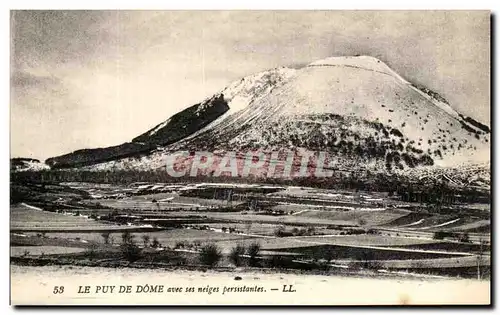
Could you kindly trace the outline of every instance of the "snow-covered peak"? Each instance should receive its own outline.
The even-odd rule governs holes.
[[[297,70],[284,67],[280,67],[250,75],[243,78],[232,83],[220,92],[224,95],[224,99],[229,103],[230,111],[234,112],[242,109],[248,105],[252,99],[265,91],[270,89],[278,84],[288,80],[295,75],[296,71]]]

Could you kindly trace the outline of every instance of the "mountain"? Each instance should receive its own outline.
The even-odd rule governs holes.
[[[427,88],[413,84],[400,76],[380,60],[367,56],[334,57],[316,61],[300,69],[278,68],[251,75],[233,83],[203,102],[181,112],[136,138],[129,144],[145,150],[122,150],[115,147],[103,149],[113,153],[106,156],[87,149],[84,154],[80,151],[46,160],[53,167],[72,167],[85,165],[85,169],[98,170],[121,169],[158,169],[164,167],[169,153],[180,150],[217,152],[259,150],[266,152],[287,149],[302,153],[324,151],[334,157],[330,167],[340,170],[369,170],[379,172],[412,172],[416,169],[459,168],[463,165],[489,164],[490,154],[490,131],[489,127],[457,112],[443,97]]]

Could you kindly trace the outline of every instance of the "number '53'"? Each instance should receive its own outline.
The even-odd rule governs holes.
[[[62,294],[64,291],[64,286],[55,286],[53,290],[53,294]]]

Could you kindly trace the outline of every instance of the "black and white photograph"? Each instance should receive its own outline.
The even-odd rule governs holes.
[[[332,306],[403,305],[491,305],[491,96],[491,11],[480,10],[82,10],[10,10],[10,304],[14,305],[328,305]]]

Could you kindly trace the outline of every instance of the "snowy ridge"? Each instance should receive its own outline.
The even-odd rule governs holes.
[[[343,57],[331,57],[313,62],[308,65],[308,67],[321,66],[343,66],[350,67],[372,71],[378,72],[384,74],[391,76],[399,80],[403,83],[411,84],[394,71],[388,66],[385,63],[374,57],[368,56],[345,56]]]
[[[199,135],[216,128],[228,128],[232,123],[245,115],[245,111],[256,99],[265,97],[273,89],[285,83],[296,74],[296,69],[281,67],[257,73],[243,78],[232,83],[215,95],[223,95],[224,99],[228,104],[229,110],[217,119],[195,133],[187,137],[173,146],[177,147],[188,140],[195,138]]]

